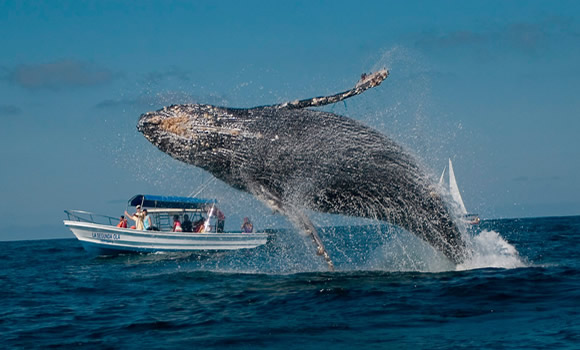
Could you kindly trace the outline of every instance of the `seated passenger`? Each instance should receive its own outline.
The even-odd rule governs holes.
[[[253,225],[249,219],[248,217],[245,217],[241,228],[243,233],[252,233],[253,231]]]
[[[181,224],[179,220],[179,216],[178,215],[174,215],[173,218],[173,227],[172,231],[175,232],[182,232],[183,230],[181,226]]]
[[[122,228],[127,228],[127,220],[123,214],[120,218],[120,222],[117,225],[117,227]]]
[[[183,232],[192,232],[193,228],[193,224],[192,223],[189,219],[189,215],[185,214],[183,223],[181,225]]]
[[[158,231],[160,230],[156,227],[152,225],[152,223],[150,215],[148,213],[147,209],[143,209],[143,212],[145,216],[144,219],[143,223],[145,231],[146,230]]]
[[[201,218],[193,223],[193,232],[199,233],[203,232],[205,223],[205,219],[202,217]]]

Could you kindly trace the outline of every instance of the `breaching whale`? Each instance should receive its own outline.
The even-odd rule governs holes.
[[[377,86],[388,76],[388,71],[382,70],[368,75],[364,74],[354,88],[337,94],[254,108],[231,108],[200,104],[173,105],[141,115],[137,127],[151,143],[174,158],[201,168],[233,187],[251,193],[273,209],[289,217],[296,226],[311,237],[332,270],[333,263],[304,209],[328,213],[382,220],[405,229],[427,242],[457,265],[465,259],[465,244],[448,208],[410,154],[385,135],[350,118],[327,112],[307,108],[334,103],[359,94],[370,88]]]

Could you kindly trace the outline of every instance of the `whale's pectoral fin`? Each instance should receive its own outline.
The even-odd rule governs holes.
[[[286,216],[301,230],[311,237],[317,250],[317,254],[323,256],[328,265],[330,270],[334,272],[334,265],[319,236],[313,224],[307,216],[301,211],[291,206],[286,206],[280,198],[280,197],[270,192],[263,185],[256,185],[251,187],[251,192],[258,198],[274,211]]]
[[[314,244],[317,250],[317,254],[323,256],[328,265],[330,270],[334,272],[334,265],[319,236],[313,224],[309,218],[305,214],[300,211],[293,211],[292,219],[294,219],[299,228],[312,238]]]
[[[254,195],[265,203],[274,213],[278,213],[283,214],[283,205],[280,197],[274,194],[269,191],[262,185],[256,185],[251,191]]]
[[[334,103],[341,101],[353,96],[360,94],[368,89],[372,88],[381,84],[388,76],[389,72],[385,69],[369,74],[362,74],[360,79],[355,86],[355,87],[349,90],[329,96],[324,96],[307,99],[288,102],[278,105],[272,106],[272,107],[292,109],[299,109],[309,107],[316,107]]]

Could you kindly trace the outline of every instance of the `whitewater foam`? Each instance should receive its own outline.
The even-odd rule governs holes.
[[[470,237],[470,245],[472,250],[471,255],[466,262],[457,266],[456,270],[460,271],[483,268],[503,268],[510,269],[524,267],[528,266],[522,260],[515,247],[509,243],[497,232],[485,230],[478,234]]]

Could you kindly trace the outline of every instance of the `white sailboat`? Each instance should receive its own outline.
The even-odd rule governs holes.
[[[468,214],[468,213],[460,193],[455,176],[451,159],[449,159],[449,192],[455,204],[460,212],[466,219],[470,224],[479,224],[480,220],[477,214]],[[445,167],[439,181],[440,186],[444,186],[444,177],[446,169]]]

